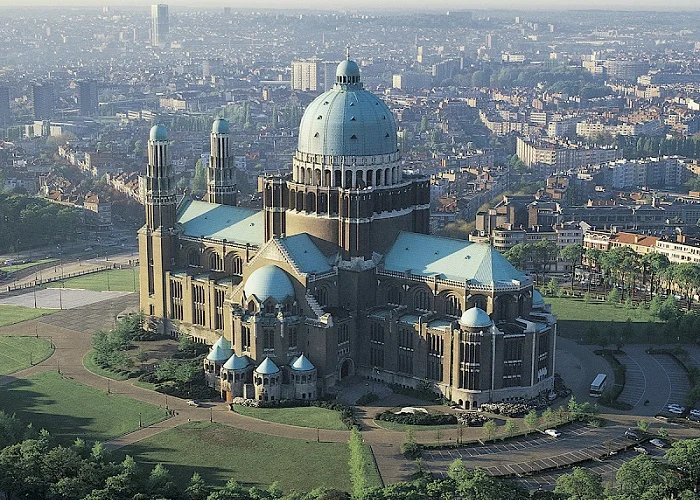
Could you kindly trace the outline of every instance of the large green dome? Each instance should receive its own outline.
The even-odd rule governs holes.
[[[149,137],[151,141],[167,141],[167,129],[162,124],[158,124],[153,126],[150,130]]]
[[[320,95],[308,106],[302,118],[299,131],[298,150],[303,153],[339,156],[361,156],[391,154],[397,151],[396,125],[392,113],[381,99],[364,89],[360,80],[359,69],[355,61],[347,60],[339,64],[336,74],[336,83],[334,88]]]

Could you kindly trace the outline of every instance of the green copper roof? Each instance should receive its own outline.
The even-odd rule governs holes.
[[[487,244],[414,233],[401,232],[386,256],[384,266],[385,270],[403,273],[407,271],[415,275],[430,277],[436,276],[453,281],[466,282],[476,285],[512,285],[514,280],[521,282],[529,282],[529,278],[515,268],[497,251]]]
[[[326,257],[321,252],[306,233],[302,233],[293,236],[279,239],[279,242],[287,251],[298,267],[304,273],[322,273],[330,270],[331,268]]]
[[[264,358],[266,359],[254,370],[259,374],[274,374],[280,372],[279,368],[275,364],[269,357]]]
[[[221,240],[225,239],[230,242],[260,246],[264,243],[264,212],[260,211],[194,200],[187,200],[180,208],[178,214],[178,221],[181,225],[185,235],[192,237],[203,237],[215,240]]]
[[[323,155],[352,156],[377,155],[395,153],[398,149],[397,145],[396,126],[392,113],[380,98],[363,89],[360,81],[358,65],[352,61],[347,60],[340,63],[337,72],[337,80],[344,76],[354,83],[343,84],[337,83],[334,88],[320,95],[308,106],[302,118],[299,131],[298,148],[300,152]]]
[[[545,304],[544,300],[542,296],[539,291],[535,290],[533,290],[532,301],[532,306],[535,307],[543,307]]]
[[[167,129],[162,124],[158,124],[151,127],[150,132],[149,139],[152,141],[167,141]]]
[[[484,328],[492,325],[492,321],[488,314],[483,310],[475,306],[464,312],[459,320],[460,325],[470,328]]]
[[[288,296],[295,297],[294,287],[288,274],[280,268],[274,265],[266,265],[254,271],[247,279],[244,286],[244,293],[248,299],[254,295],[259,301],[263,302],[271,297],[277,302],[281,302]]]
[[[250,364],[249,359],[245,356],[237,356],[234,352],[223,366],[224,369],[229,370],[239,370],[247,368]]]
[[[291,366],[292,369],[298,371],[310,371],[315,369],[314,365],[310,362],[303,353],[295,359]]]
[[[228,121],[222,118],[217,118],[213,123],[211,132],[214,134],[229,134],[229,125]]]
[[[214,343],[211,350],[207,356],[208,360],[216,362],[224,362],[229,359],[232,354],[231,343],[222,336]]]

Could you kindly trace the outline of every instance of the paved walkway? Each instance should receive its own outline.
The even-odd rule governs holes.
[[[349,437],[349,432],[300,427],[259,420],[230,411],[225,403],[211,403],[198,408],[188,406],[186,401],[135,386],[129,381],[110,380],[90,372],[82,364],[83,357],[91,348],[91,337],[95,331],[113,326],[114,316],[124,310],[131,309],[137,305],[137,294],[130,294],[109,301],[60,312],[18,324],[0,328],[0,335],[38,335],[51,339],[56,347],[54,354],[40,364],[1,378],[0,385],[47,370],[59,370],[66,377],[78,382],[158,406],[173,410],[174,415],[168,419],[106,442],[107,448],[114,449],[133,444],[188,421],[211,421],[228,425],[247,431],[301,440],[344,443]],[[409,479],[416,467],[413,463],[404,459],[399,450],[406,434],[379,427],[373,419],[375,414],[389,407],[406,405],[410,398],[392,394],[379,401],[377,406],[359,408],[364,440],[371,446],[383,480],[387,484]],[[562,452],[595,445],[605,439],[621,435],[626,428],[634,425],[635,417],[624,415],[605,415],[609,422],[604,431],[583,435],[572,435],[561,441],[558,449]],[[487,455],[478,458],[475,466],[486,462],[491,465],[512,463],[513,450],[507,446],[503,449],[495,448]],[[546,458],[552,451],[550,445],[540,446],[528,446],[527,455],[530,461]],[[441,429],[439,439],[443,442],[456,442],[459,436],[459,429]],[[418,442],[434,442],[438,440],[435,430],[414,433]],[[483,429],[463,429],[464,439],[484,438]],[[449,465],[448,460],[441,464],[434,464],[431,468],[438,472]],[[697,432],[679,429],[677,434],[697,436]],[[589,358],[596,361],[598,357],[588,353]],[[426,406],[425,402],[416,402],[415,405]],[[346,396],[354,397],[348,388]],[[108,306],[111,314],[105,313]],[[442,407],[442,411],[453,411]]]

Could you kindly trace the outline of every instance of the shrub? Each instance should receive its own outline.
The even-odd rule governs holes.
[[[413,425],[448,425],[457,423],[457,416],[450,414],[426,414],[422,413],[412,414],[396,414],[388,410],[375,415],[376,420],[388,421],[402,424]]]
[[[370,392],[364,394],[357,399],[356,404],[362,406],[372,403],[378,400],[380,398],[379,397],[376,393]]]

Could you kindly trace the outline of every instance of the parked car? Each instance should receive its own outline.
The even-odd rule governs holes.
[[[660,448],[664,448],[667,446],[665,442],[657,438],[650,440],[650,443],[655,446]]]
[[[555,429],[547,429],[543,432],[546,434],[552,437],[553,437],[557,438],[561,436],[561,432]]]
[[[641,446],[636,446],[633,448],[635,452],[646,455],[650,454],[649,453],[649,451],[645,448]]]
[[[624,436],[630,439],[638,440],[639,439],[638,434],[633,431],[630,429],[626,431],[625,430]]]
[[[199,407],[201,406],[199,402],[195,400],[189,400],[187,404],[192,407]]]
[[[698,417],[700,417],[700,410],[698,409],[691,409],[690,411],[690,415]]]

